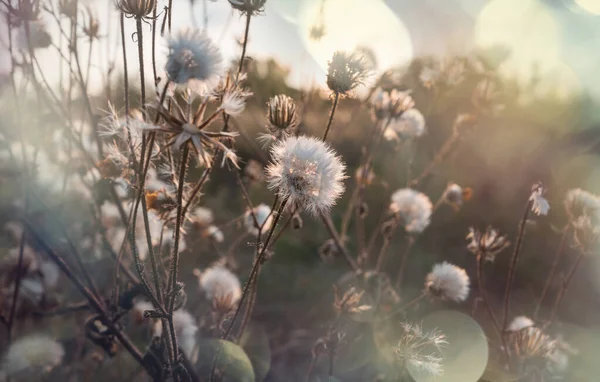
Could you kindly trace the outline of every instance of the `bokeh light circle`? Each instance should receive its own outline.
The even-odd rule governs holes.
[[[460,382],[477,381],[481,378],[487,366],[489,349],[485,334],[480,326],[472,317],[457,311],[444,310],[433,313],[423,319],[422,324],[424,331],[440,330],[447,337],[448,345],[442,349],[443,355],[443,375],[435,377],[415,370],[409,366],[408,371],[416,382]]]
[[[588,12],[596,15],[600,15],[600,0],[575,0],[575,3],[584,10]]]

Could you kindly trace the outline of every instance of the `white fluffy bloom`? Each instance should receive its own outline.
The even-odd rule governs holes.
[[[392,119],[386,130],[385,135],[386,139],[390,140],[394,139],[399,140],[417,138],[421,136],[425,133],[426,126],[424,117],[420,111],[414,108],[412,108],[402,113],[400,117]]]
[[[231,303],[233,304],[238,302],[242,294],[241,285],[237,276],[227,269],[221,266],[217,266],[207,269],[198,275],[200,287],[205,291],[207,299],[211,300],[231,298]]]
[[[426,290],[428,294],[446,300],[451,300],[456,302],[460,302],[467,299],[469,292],[470,280],[465,270],[447,262],[442,262],[444,263],[434,265],[432,272],[427,275],[425,285]]]
[[[225,92],[223,96],[220,108],[227,114],[231,116],[238,116],[244,111],[245,107],[245,100],[251,93],[238,89],[233,89],[235,90]]]
[[[315,138],[301,136],[299,137],[290,137],[278,142],[271,148],[272,163],[267,167],[266,171],[270,188],[276,190],[282,200],[288,200],[288,206],[296,205],[314,214],[329,210],[344,191],[345,165],[332,149],[324,142]]]
[[[259,232],[259,228],[262,227],[261,233],[268,232],[272,225],[273,218],[273,214],[271,212],[271,208],[265,204],[261,204],[253,209],[256,219],[256,223],[258,223],[258,227],[256,226],[255,221],[249,209],[244,216],[244,224],[248,233],[256,236]]]
[[[202,226],[207,226],[211,224],[214,220],[214,216],[213,212],[209,208],[203,207],[198,207],[194,209],[191,215],[191,220],[196,223]]]
[[[166,65],[166,69],[169,79],[178,84],[184,84],[191,80],[197,80],[203,82],[210,82],[214,84],[221,72],[221,66],[222,58],[219,50],[208,37],[208,36],[197,29],[186,29],[173,36],[168,39],[168,46],[169,52]]]
[[[531,211],[535,214],[539,216],[543,215],[547,215],[550,208],[548,201],[543,197],[545,190],[543,186],[539,183],[533,186],[532,193],[529,199],[532,202],[531,207]]]
[[[507,328],[507,331],[512,332],[517,332],[524,329],[529,327],[533,327],[535,325],[533,321],[528,317],[524,316],[517,316],[512,320],[510,324]]]
[[[2,366],[2,371],[9,377],[27,377],[31,378],[45,372],[49,371],[56,366],[60,364],[64,355],[64,350],[62,345],[53,339],[44,335],[36,334],[21,338],[10,345],[7,352],[4,356]]]
[[[391,197],[392,204],[391,202],[390,208],[394,213],[398,214],[406,231],[412,233],[421,233],[430,223],[430,219],[432,211],[432,204],[429,198],[424,194],[409,188],[405,188],[396,191]]]

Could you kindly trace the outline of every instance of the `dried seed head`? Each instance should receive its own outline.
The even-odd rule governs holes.
[[[537,182],[539,183],[534,184],[532,188],[532,192],[529,200],[532,202],[531,207],[531,211],[538,216],[543,215],[547,215],[550,208],[548,201],[543,197],[545,190],[541,182]]]
[[[67,17],[67,18],[74,19],[77,13],[77,10],[78,0],[60,0],[58,5],[59,7],[59,13]]]
[[[463,302],[468,296],[469,292],[470,280],[465,270],[447,262],[434,265],[432,272],[427,275],[425,285],[425,291],[430,296],[439,298],[443,300],[449,300],[457,302]]]
[[[506,236],[500,236],[497,230],[496,230],[489,226],[483,234],[479,231],[472,227],[469,227],[469,232],[466,238],[468,240],[470,239],[467,249],[477,256],[482,256],[483,260],[493,262],[497,254],[509,246],[510,244]]]
[[[327,84],[330,90],[341,95],[345,95],[346,94],[357,86],[363,83],[368,74],[367,65],[363,57],[355,53],[349,53],[340,51],[336,51],[329,62],[327,78]]]
[[[196,29],[186,29],[173,36],[168,39],[168,46],[169,52],[166,65],[166,69],[169,79],[175,83],[180,84],[184,84],[191,80],[203,82],[208,82],[210,87],[216,83],[221,72],[221,67],[222,59],[220,51],[204,33]]]
[[[244,224],[247,231],[249,234],[256,236],[260,233],[258,232],[264,233],[268,232],[272,225],[273,219],[273,215],[271,209],[267,204],[261,204],[253,209],[254,215],[249,210],[245,212],[244,219]],[[256,218],[256,221],[253,219]],[[258,224],[258,227],[255,225]]]
[[[156,6],[156,0],[117,0],[117,6],[120,11],[124,13],[126,17],[133,17],[139,19],[149,16],[153,11]]]
[[[245,14],[252,15],[258,14],[264,12],[264,6],[267,0],[228,0],[232,7],[233,8]]]
[[[227,269],[220,266],[214,266],[216,267],[209,268],[202,272],[195,271],[194,274],[198,277],[200,287],[205,293],[208,300],[221,299],[230,296],[232,304],[237,303],[241,297],[242,292],[240,282],[237,276]]]
[[[64,348],[60,343],[46,336],[33,334],[19,339],[11,344],[3,358],[2,365],[2,371],[9,377],[13,377],[21,380],[33,380],[33,378],[39,377],[41,373],[46,373],[61,363],[64,355]]]
[[[463,188],[459,185],[455,183],[449,183],[443,195],[443,200],[458,210],[458,208],[462,205],[464,201],[468,201],[472,196],[472,189],[468,187]]]
[[[375,177],[375,174],[371,168],[369,167],[367,171],[364,166],[359,166],[361,167],[358,167],[355,173],[355,178],[356,176],[357,183],[361,184],[370,185],[373,181]]]
[[[87,11],[88,15],[88,23],[83,26],[83,30],[86,35],[91,39],[99,39],[99,30],[100,26],[97,18],[93,15],[92,11],[88,7]]]
[[[421,136],[425,133],[426,129],[425,119],[419,110],[412,108],[402,113],[400,116],[391,120],[389,125],[385,131],[385,138],[389,140],[396,140],[398,141],[417,138]]]
[[[391,91],[385,91],[380,89],[373,97],[371,101],[374,117],[378,120],[385,121],[401,117],[403,113],[415,106],[414,102],[411,96],[411,90],[400,91],[396,89],[392,89]],[[424,132],[424,117],[422,123]]]
[[[299,123],[297,105],[291,97],[282,94],[272,97],[267,104],[267,118],[269,122],[268,128],[271,133],[279,138],[285,136],[294,134]]]
[[[430,332],[424,332],[421,326],[416,324],[402,323],[401,325],[403,330],[398,345],[394,348],[394,352],[399,359],[404,365],[417,370],[421,372],[425,372],[435,377],[443,375],[443,365],[442,367],[443,357],[442,348],[448,345],[444,335],[438,329]]]

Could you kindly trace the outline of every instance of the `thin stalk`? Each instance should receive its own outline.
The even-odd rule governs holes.
[[[339,92],[335,92],[334,99],[330,113],[327,126],[323,137],[323,141],[326,141],[328,134],[330,130],[339,101],[340,96]]]
[[[8,343],[12,342],[11,341],[11,337],[14,320],[16,309],[17,302],[20,290],[22,275],[23,274],[22,270],[24,253],[25,239],[25,230],[23,230],[20,240],[19,249],[19,255],[17,265],[17,273],[15,281],[15,289],[13,293],[11,307],[9,313],[7,325],[7,335]]]
[[[239,79],[239,77],[243,69],[244,62],[247,48],[249,33],[251,18],[252,15],[251,12],[247,12],[246,15],[246,20],[245,27],[244,38],[242,46],[242,51],[238,68],[238,71],[236,77],[236,83]]]
[[[137,43],[138,49],[139,68],[140,74],[140,81],[141,103],[141,108],[143,112],[146,110],[146,98],[145,79],[145,75],[143,49],[143,37],[142,22],[141,18],[136,18]]]
[[[567,275],[562,281],[561,288],[558,293],[554,303],[552,311],[550,315],[549,323],[548,325],[552,323],[556,317],[559,307],[561,303],[573,277],[576,271],[579,267],[582,261],[585,256],[585,251],[581,250],[581,251],[577,257],[575,262]]]
[[[479,292],[480,296],[493,323],[499,338],[503,341],[502,329],[493,312],[489,303],[487,293],[484,285],[483,272],[483,257],[480,253],[477,256],[477,277]]]
[[[310,382],[310,378],[312,375],[314,368],[316,365],[319,358],[319,354],[314,352],[311,358],[311,361],[307,370],[305,378],[305,382]]]
[[[401,263],[398,273],[396,281],[396,285],[397,289],[400,289],[402,285],[403,279],[408,258],[416,240],[414,236],[409,236],[409,240],[406,248],[402,256]]]
[[[321,213],[321,219],[325,226],[329,234],[334,241],[338,250],[342,255],[352,270],[356,272],[360,272],[360,268],[355,260],[348,252],[342,242],[340,237],[335,228],[330,216],[326,213]]]
[[[519,231],[512,256],[507,280],[505,290],[503,309],[503,322],[502,329],[505,330],[508,326],[508,320],[510,300],[510,296],[512,287],[512,283],[515,275],[516,267],[527,222],[532,205],[532,200],[528,200],[526,207],[519,225]]]
[[[380,272],[384,263],[389,247],[391,244],[393,236],[397,228],[398,224],[394,222],[394,225],[393,230],[388,234],[390,235],[385,235],[384,240],[378,256],[376,265],[375,270],[376,272]]]
[[[564,249],[567,239],[569,231],[570,225],[571,224],[567,224],[563,229],[563,234],[556,252],[552,267],[549,273],[535,310],[534,316],[537,320],[539,313],[539,311],[543,302],[545,298],[556,273],[559,264],[562,259],[565,252]]]

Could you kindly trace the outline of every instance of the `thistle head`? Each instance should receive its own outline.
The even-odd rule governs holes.
[[[266,113],[269,124],[268,129],[274,135],[278,137],[289,135],[294,133],[299,123],[298,109],[296,104],[292,98],[283,94],[272,97],[267,104],[267,113]]]
[[[267,0],[228,0],[231,6],[235,9],[245,14],[250,15],[254,15],[262,13],[264,10],[264,6]]]
[[[345,95],[359,85],[363,83],[368,73],[367,65],[363,57],[354,52],[352,53],[336,51],[328,64],[327,83],[329,89],[335,93],[342,95]]]
[[[471,226],[466,239],[470,241],[466,248],[477,256],[482,256],[483,260],[491,262],[495,260],[496,255],[502,251],[510,245],[507,236],[500,235],[498,231],[492,227],[488,227],[484,233],[482,233]]]
[[[156,6],[157,2],[156,0],[118,0],[117,5],[118,9],[125,14],[125,16],[134,18],[139,19],[149,16],[153,11]]]

